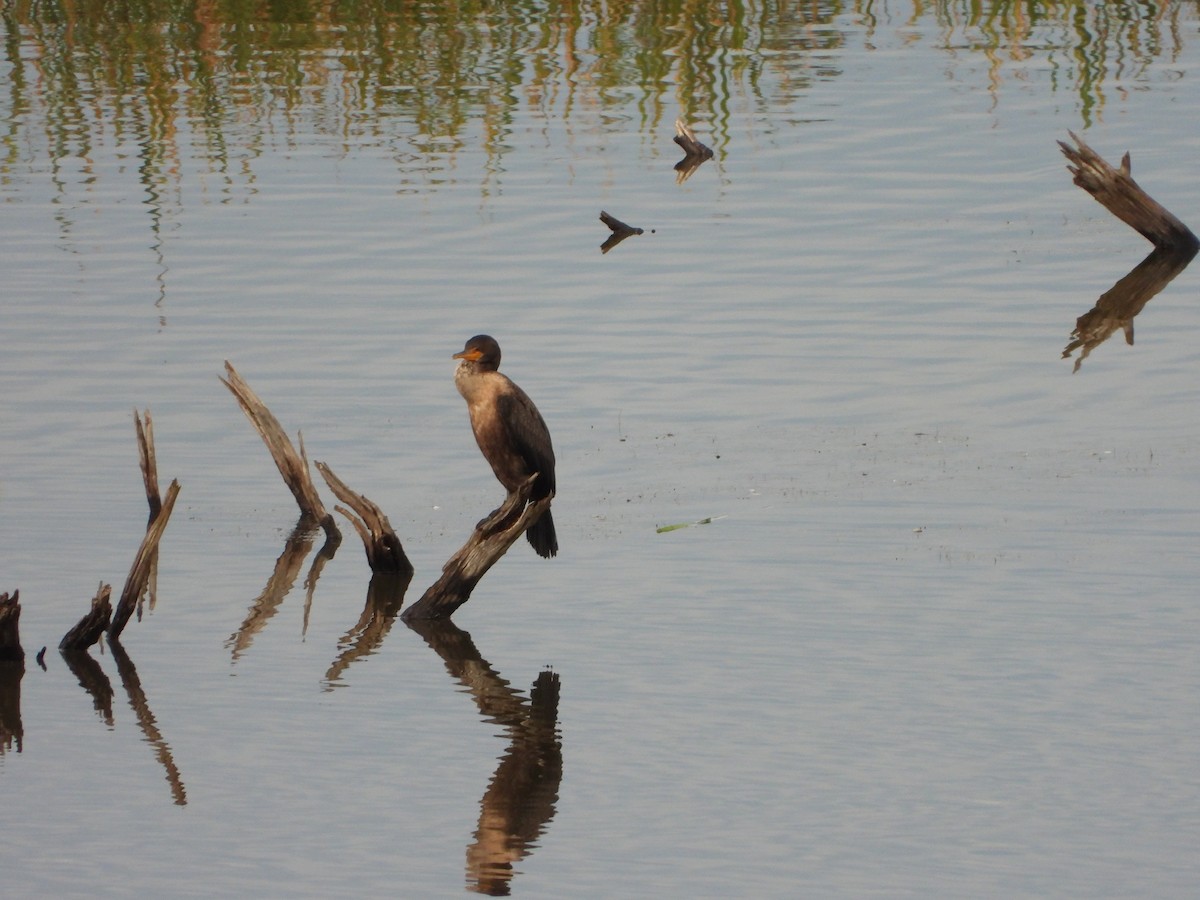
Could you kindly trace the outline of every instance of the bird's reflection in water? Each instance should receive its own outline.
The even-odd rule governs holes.
[[[1158,248],[1102,296],[1091,310],[1078,318],[1072,335],[1073,339],[1063,351],[1062,358],[1069,358],[1077,349],[1079,353],[1072,370],[1077,371],[1093,350],[1118,331],[1124,332],[1126,344],[1134,344],[1133,321],[1149,301],[1186,268],[1196,254],[1196,249]]]
[[[539,673],[528,698],[515,690],[484,660],[468,634],[447,620],[407,622],[441,657],[451,675],[468,690],[485,720],[502,726],[510,741],[482,798],[476,838],[466,851],[466,882],[470,891],[495,896],[508,896],[518,862],[530,853],[554,814],[562,775],[561,743],[557,729],[557,712],[560,684],[557,674],[548,670]]]

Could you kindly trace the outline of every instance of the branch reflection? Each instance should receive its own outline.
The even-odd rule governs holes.
[[[114,726],[112,703],[114,692],[110,681],[96,660],[86,650],[64,649],[59,651],[63,659],[80,684],[92,698],[95,711],[99,714],[109,728]]]
[[[129,702],[147,742],[154,748],[156,757],[164,768],[175,804],[181,806],[187,803],[185,787],[169,746],[158,729],[156,719],[150,708],[135,667],[119,640],[112,640],[109,646]]]
[[[23,729],[21,710],[21,683],[25,672],[23,659],[0,659],[0,757],[15,747],[17,753],[22,753]]]
[[[1133,321],[1149,301],[1186,268],[1196,254],[1196,250],[1160,249],[1155,250],[1100,298],[1092,309],[1077,319],[1071,342],[1066,346],[1062,354],[1063,359],[1069,358],[1077,350],[1081,351],[1074,364],[1073,371],[1077,372],[1090,353],[1119,330],[1124,333],[1126,344],[1134,344]]]
[[[151,710],[135,666],[119,640],[111,640],[108,644],[126,695],[147,743],[154,748],[156,757],[163,766],[175,805],[186,805],[186,790],[171,750],[158,728],[156,718]],[[94,708],[111,730],[115,724],[112,705],[114,693],[110,680],[99,664],[86,649],[64,649],[59,652],[68,667],[88,694],[92,697]]]
[[[302,516],[289,536],[264,589],[252,602],[246,617],[241,625],[227,640],[225,646],[231,649],[232,660],[235,664],[242,654],[249,648],[257,634],[263,630],[295,583],[302,565],[312,547],[315,536],[320,529],[310,518]],[[315,558],[305,582],[306,600],[304,615],[304,629],[307,629],[308,616],[315,587],[325,563],[334,556],[339,543],[328,539]]]
[[[373,575],[369,585],[364,609],[358,620],[338,642],[339,654],[325,674],[325,689],[330,690],[338,686],[343,673],[354,661],[368,657],[376,652],[389,632],[402,607],[405,594],[413,576],[412,570],[404,573]]]
[[[421,620],[407,622],[442,659],[451,675],[468,690],[485,720],[501,725],[509,735],[509,744],[481,800],[479,821],[474,841],[466,850],[466,881],[470,891],[502,897],[509,894],[516,864],[530,853],[554,814],[562,775],[561,743],[557,728],[557,712],[560,687],[558,675],[548,670],[540,672],[527,699],[509,685],[481,655],[468,634],[448,620]]]

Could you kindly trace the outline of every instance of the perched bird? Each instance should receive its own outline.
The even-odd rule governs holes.
[[[501,351],[497,341],[489,335],[478,335],[469,339],[461,352],[452,357],[461,360],[455,373],[455,385],[467,403],[472,429],[479,448],[500,482],[511,495],[534,473],[538,473],[529,498],[534,501],[555,495],[555,459],[549,431],[540,413],[525,392],[499,371]],[[526,536],[536,552],[544,558],[555,557],[558,547],[551,511],[548,507],[541,517],[528,528]]]

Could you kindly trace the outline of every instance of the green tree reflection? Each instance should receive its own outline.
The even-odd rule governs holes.
[[[998,100],[1005,79],[1023,80],[1031,69],[1048,72],[1053,88],[1075,92],[1085,125],[1103,109],[1107,92],[1125,90],[1155,59],[1176,57],[1197,13],[1197,2],[1083,2],[1079,0],[916,0],[898,13],[888,2],[821,0],[456,0],[8,0],[1,11],[5,95],[0,97],[0,177],[5,177],[37,148],[49,158],[51,174],[63,160],[89,160],[97,142],[133,147],[142,180],[154,194],[173,183],[182,158],[196,155],[230,183],[252,178],[254,158],[274,144],[292,140],[300,124],[347,146],[373,140],[387,146],[408,175],[436,182],[464,146],[483,146],[492,170],[499,169],[518,112],[570,133],[573,114],[582,106],[648,134],[660,134],[679,115],[701,127],[721,153],[733,104],[764,114],[785,108],[815,80],[839,75],[837,50],[850,39],[871,41],[881,28],[915,29],[952,55],[984,61],[989,88]]]

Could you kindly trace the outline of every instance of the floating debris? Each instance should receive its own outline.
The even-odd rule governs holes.
[[[600,246],[602,254],[606,254],[610,250],[628,237],[635,235],[640,235],[644,233],[643,229],[631,226],[619,220],[602,210],[599,216],[600,220],[614,233]]]

